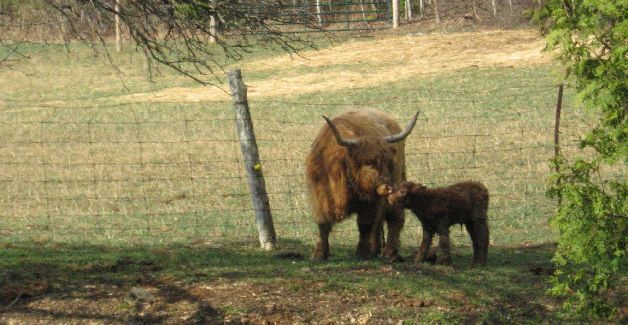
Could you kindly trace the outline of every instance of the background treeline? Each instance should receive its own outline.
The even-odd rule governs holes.
[[[185,1],[153,0],[151,5],[156,5],[164,11],[152,13],[156,15],[166,14],[193,15],[199,23],[205,21],[209,24],[209,17],[216,11],[218,15],[217,26],[220,30],[238,30],[238,22],[231,18],[244,15],[233,11],[246,11],[247,15],[257,16],[262,19],[287,24],[318,24],[324,26],[351,16],[355,20],[363,19],[366,21],[385,14],[389,17],[377,17],[383,19],[391,18],[390,0],[287,0],[273,1],[255,0],[251,1],[195,0]],[[99,35],[113,36],[115,32],[115,23],[113,17],[114,0],[97,2],[111,9],[95,8],[91,1],[81,0],[74,1],[62,0],[0,0],[0,24],[4,34],[8,34],[17,30],[21,31],[20,36],[27,39],[53,39],[66,38],[73,34],[68,28],[77,28],[83,31],[92,30]],[[402,23],[426,23],[445,22],[504,27],[509,27],[530,23],[529,13],[540,4],[539,0],[400,0],[399,9]],[[120,4],[123,9],[130,7],[125,0],[121,0]],[[68,27],[67,19],[73,20],[72,27]],[[198,8],[215,8],[203,11]]]

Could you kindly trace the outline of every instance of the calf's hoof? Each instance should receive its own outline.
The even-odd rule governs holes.
[[[412,254],[412,260],[413,258],[415,264],[423,263],[436,264],[438,259],[437,255],[434,251],[430,251],[424,256],[419,256],[418,251],[417,251]]]
[[[447,256],[442,256],[444,257],[438,258],[436,260],[436,264],[451,266],[452,264],[451,258]]]

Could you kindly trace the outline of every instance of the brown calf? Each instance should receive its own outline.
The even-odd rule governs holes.
[[[405,182],[398,186],[390,189],[387,198],[390,204],[398,207],[410,209],[418,218],[423,228],[423,238],[414,262],[422,262],[427,258],[432,239],[436,232],[439,236],[439,245],[443,255],[437,259],[439,263],[451,264],[449,229],[454,224],[464,224],[471,238],[473,246],[473,265],[486,265],[489,241],[489,230],[487,220],[487,212],[489,200],[489,194],[487,188],[482,183],[466,181],[446,187],[429,189],[419,183]]]

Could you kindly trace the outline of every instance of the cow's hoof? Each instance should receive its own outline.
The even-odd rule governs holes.
[[[373,249],[366,243],[362,242],[358,244],[355,255],[358,259],[365,260],[369,260],[375,258],[378,254],[373,252]]]
[[[328,260],[329,256],[329,252],[327,252],[321,249],[316,249],[313,254],[311,258],[312,261],[324,261]]]
[[[356,257],[361,260],[370,260],[376,257],[367,252],[358,251],[357,253],[356,251]]]
[[[438,259],[437,254],[433,252],[430,252],[425,258],[424,256],[423,262],[431,264],[433,264],[437,263]]]

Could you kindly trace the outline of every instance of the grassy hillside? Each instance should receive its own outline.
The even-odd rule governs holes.
[[[522,34],[490,34],[482,33],[407,39],[399,53],[377,44],[403,40],[386,35],[343,43],[309,55],[310,60],[290,60],[263,51],[241,64],[246,83],[275,225],[282,250],[292,252],[287,259],[256,250],[256,229],[234,126],[231,99],[219,89],[199,87],[163,69],[152,84],[146,81],[141,57],[130,51],[113,58],[120,66],[121,75],[79,46],[68,54],[60,49],[30,47],[30,58],[0,72],[0,167],[0,283],[4,288],[0,301],[11,309],[0,314],[0,321],[71,323],[95,322],[201,322],[220,323],[224,320],[286,323],[324,321],[340,323],[532,322],[559,322],[568,320],[555,312],[556,302],[544,296],[554,235],[546,224],[555,205],[545,197],[549,160],[553,154],[553,124],[556,87],[555,67],[540,58],[530,59],[532,39]],[[442,185],[465,179],[483,180],[491,190],[489,266],[481,269],[470,269],[471,249],[465,232],[452,229],[455,267],[357,261],[351,254],[358,237],[354,219],[333,229],[331,262],[319,264],[307,261],[315,239],[316,228],[311,219],[303,177],[303,163],[310,144],[323,122],[321,116],[369,106],[387,111],[403,124],[419,109],[419,123],[407,141],[408,178],[432,185]],[[572,93],[567,90],[561,138],[568,152],[581,128],[587,127],[586,115],[572,104]],[[418,221],[409,214],[402,240],[402,255],[410,256],[418,240]],[[134,286],[145,289],[153,299],[140,302],[126,296]],[[476,40],[491,41],[499,36],[504,47],[487,46]],[[345,54],[355,54],[349,62]]]

